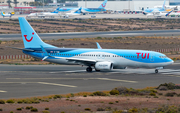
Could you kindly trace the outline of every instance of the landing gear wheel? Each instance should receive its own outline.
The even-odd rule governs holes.
[[[155,73],[158,73],[158,69],[157,70],[156,68]]]
[[[88,72],[92,72],[92,68],[91,67],[87,67],[86,70]]]

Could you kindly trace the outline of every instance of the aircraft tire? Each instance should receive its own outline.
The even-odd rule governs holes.
[[[158,69],[157,70],[156,68],[155,73],[158,73]]]
[[[92,72],[92,68],[91,67],[87,67],[86,70],[88,72]]]

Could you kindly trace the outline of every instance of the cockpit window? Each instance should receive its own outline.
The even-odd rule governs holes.
[[[167,56],[158,56],[161,58],[167,58]]]

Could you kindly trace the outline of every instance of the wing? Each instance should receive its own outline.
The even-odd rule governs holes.
[[[73,62],[78,64],[90,66],[89,65],[91,66],[96,64],[95,63],[98,61],[89,59],[73,58],[59,57],[53,57],[55,58],[59,58],[68,60],[69,62]]]
[[[44,58],[41,60],[44,60],[48,58],[49,57],[51,57],[59,59],[64,59],[70,61],[68,62],[73,62],[78,64],[90,66],[89,65],[91,66],[96,64],[95,63],[98,61],[89,59],[73,58],[62,57],[58,57],[49,55],[45,49],[44,50],[43,46],[41,46],[42,52],[43,50]]]

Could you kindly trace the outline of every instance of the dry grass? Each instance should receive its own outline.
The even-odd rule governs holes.
[[[79,19],[44,19],[39,20],[33,19],[32,20],[28,20],[29,22],[35,30],[39,33],[46,33],[65,32],[85,32],[104,31],[117,31],[121,30],[125,31],[130,30],[151,30],[170,29],[179,29],[180,20],[178,19],[83,19],[85,20]],[[0,34],[12,34],[20,33],[19,23],[17,19],[13,19],[9,20],[1,20],[0,23],[0,30],[1,28]],[[12,25],[13,27],[13,28],[11,27]]]

